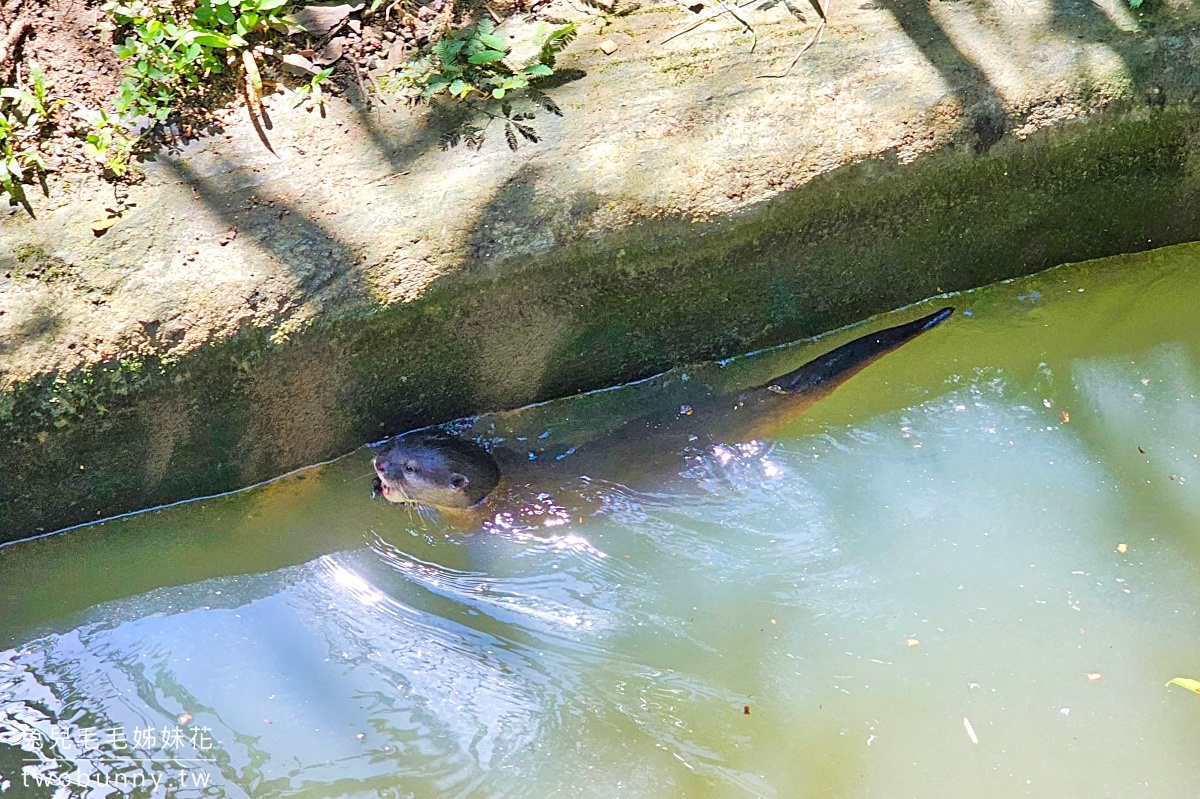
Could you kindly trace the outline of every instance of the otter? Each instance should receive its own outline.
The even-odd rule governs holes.
[[[862,336],[764,384],[744,390],[734,398],[731,413],[727,403],[716,406],[707,414],[692,414],[690,407],[677,419],[666,423],[635,420],[586,447],[628,464],[633,461],[662,460],[655,452],[677,459],[679,448],[661,440],[674,432],[693,443],[718,420],[716,438],[723,443],[754,440],[775,429],[886,354],[947,319],[955,309],[947,306],[917,320]],[[374,458],[375,490],[390,502],[454,513],[485,507],[503,478],[531,467],[531,463],[510,453],[440,431],[425,430],[403,434],[380,445]],[[629,450],[638,450],[639,459],[630,458]],[[714,421],[714,410],[723,414]]]

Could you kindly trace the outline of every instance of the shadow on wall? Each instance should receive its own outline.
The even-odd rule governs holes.
[[[53,302],[43,302],[38,305],[30,316],[19,323],[13,332],[0,341],[0,356],[7,354],[28,342],[51,337],[62,327],[63,323],[61,311],[56,308]],[[0,375],[4,374],[5,368],[0,365]]]
[[[403,172],[428,151],[440,147],[444,131],[439,128],[433,115],[427,112],[416,114],[411,126],[415,128],[401,139],[395,135],[393,130],[380,123],[376,105],[381,104],[378,97],[373,98],[369,92],[364,94],[355,87],[346,98],[355,112],[361,126],[367,133],[373,145],[396,172]],[[394,98],[388,103],[401,103],[399,99]]]
[[[958,97],[969,124],[976,137],[975,150],[983,154],[1001,139],[1008,127],[1003,104],[996,90],[980,67],[958,48],[931,13],[928,0],[881,0],[880,7],[891,13],[898,25],[938,72],[949,89]]]
[[[202,203],[242,236],[249,236],[265,251],[287,267],[304,296],[318,296],[354,306],[372,303],[371,292],[352,273],[358,256],[353,248],[339,239],[294,205],[275,196],[265,197],[250,189],[228,192],[212,181],[199,178],[181,159],[164,159],[165,164],[181,183],[193,188]]]
[[[1135,31],[1122,29],[1117,20],[1117,9],[1128,15],[1127,0],[1102,0],[1113,6],[1114,14],[1107,13],[1094,0],[1050,0],[1051,10],[1050,27],[1052,31],[1094,44],[1104,45],[1124,61],[1126,74],[1131,77],[1133,90],[1143,94],[1152,88],[1146,85],[1143,68],[1139,70],[1137,62],[1150,57],[1142,40]],[[1167,101],[1161,87],[1156,86],[1153,93],[1142,98],[1159,107]]]

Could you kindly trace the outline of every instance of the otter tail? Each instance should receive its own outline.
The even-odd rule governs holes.
[[[779,394],[796,395],[832,389],[857,373],[878,358],[896,349],[905,343],[947,319],[955,310],[951,307],[945,307],[929,315],[905,324],[885,329],[853,340],[760,387]]]

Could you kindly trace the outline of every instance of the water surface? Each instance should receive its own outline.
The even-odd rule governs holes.
[[[165,509],[0,549],[0,787],[15,796],[55,796],[32,778],[84,780],[58,796],[547,797],[1141,797],[1191,799],[1196,795],[1200,697],[1163,684],[1176,675],[1200,677],[1200,315],[1200,246],[1072,266],[951,298],[960,311],[952,320],[867,369],[773,438],[671,453],[657,465],[573,463],[571,450],[638,414],[676,415],[681,406],[778,375],[865,331],[864,326],[724,364],[682,369],[637,385],[470,421],[472,431],[558,466],[519,512],[479,534],[369,498],[371,472],[366,451],[240,494]],[[938,302],[871,321],[872,329],[924,314]]]

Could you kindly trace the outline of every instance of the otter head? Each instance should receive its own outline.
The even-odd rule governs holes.
[[[493,457],[479,444],[442,434],[420,433],[403,435],[380,447],[374,461],[374,467],[381,483],[383,496],[391,502],[412,503],[440,508],[459,509],[472,507],[482,501],[499,482],[500,471]]]

